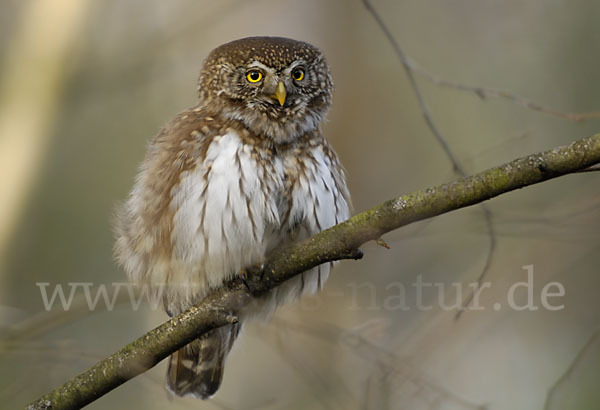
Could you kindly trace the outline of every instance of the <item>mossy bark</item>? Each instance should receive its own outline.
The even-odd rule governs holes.
[[[479,203],[511,191],[563,175],[580,171],[600,162],[600,134],[552,150],[524,157],[468,177],[389,200],[346,221],[293,246],[270,256],[262,271],[250,271],[245,282],[237,279],[217,290],[200,303],[151,331],[58,388],[27,406],[27,409],[79,409],[139,374],[151,368],[170,354],[199,336],[215,328],[236,321],[235,314],[256,295],[268,291],[287,279],[319,264],[340,259],[359,259],[362,255],[359,246],[368,241],[379,239],[383,234],[411,223]]]

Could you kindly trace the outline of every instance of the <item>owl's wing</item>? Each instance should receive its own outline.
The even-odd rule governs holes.
[[[291,242],[297,242],[344,221],[349,217],[351,204],[343,168],[339,162],[335,153],[321,136],[317,134],[316,143],[306,146],[305,150],[297,155],[286,160],[286,171],[288,186],[286,196],[287,200],[282,202],[282,223],[278,246],[285,247]],[[327,279],[331,268],[331,263],[326,263],[309,270],[286,282],[272,292],[276,297],[276,305],[282,304],[303,294],[310,294],[320,290]]]
[[[198,160],[204,158],[211,139],[199,131],[207,126],[206,116],[194,109],[188,109],[177,116],[161,130],[159,134],[151,141],[132,190],[127,201],[117,209],[114,227],[116,238],[114,251],[117,262],[122,265],[129,276],[135,282],[142,283],[163,282],[167,280],[166,268],[172,256],[172,246],[171,239],[173,227],[174,210],[171,206],[172,197],[171,192],[179,183],[181,176],[197,166]]]
[[[277,197],[270,192],[277,190],[281,183],[265,150],[242,141],[243,130],[236,130],[227,122],[188,110],[180,115],[153,140],[131,195],[119,213],[115,251],[117,258],[134,281],[153,285],[166,284],[168,288],[168,310],[174,313],[183,310],[205,295],[209,288],[216,287],[244,267],[258,263],[263,258],[265,247],[263,240],[265,231],[278,220]]]
[[[223,376],[225,360],[240,330],[240,323],[217,328],[182,348],[170,356],[168,366],[166,382],[167,389],[178,396],[191,396],[203,399],[207,399],[214,395],[220,386]]]

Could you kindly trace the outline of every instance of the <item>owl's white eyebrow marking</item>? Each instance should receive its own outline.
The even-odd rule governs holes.
[[[256,60],[255,60],[249,64],[248,67],[251,68],[259,68],[265,71],[266,72],[270,72],[271,74],[274,70],[272,68],[267,66],[260,62]]]
[[[288,67],[281,71],[285,74],[288,75],[289,75],[294,68],[301,66],[305,66],[306,64],[304,60],[295,60],[295,61],[291,63]]]
[[[290,64],[289,69],[291,69],[295,68],[299,66],[306,65],[306,62],[303,60],[296,60]]]

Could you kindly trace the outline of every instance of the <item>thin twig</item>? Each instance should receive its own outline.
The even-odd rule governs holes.
[[[403,66],[426,122],[434,136],[452,163],[454,172],[463,177],[467,175],[464,169],[452,151],[446,139],[436,126],[429,108],[414,76],[414,69],[415,65],[402,49],[381,17],[369,0],[363,0],[364,5],[374,18],[382,31],[394,49]],[[496,242],[495,231],[492,219],[492,213],[485,203],[481,205],[486,223],[489,239],[488,251],[484,265],[477,280],[479,286],[482,282],[491,265],[496,246]],[[462,304],[462,308],[457,313],[456,318],[458,319],[466,307],[470,304],[474,297],[476,291],[472,291]]]
[[[320,264],[336,260],[361,257],[359,246],[370,240],[376,240],[386,233],[408,224],[482,202],[507,192],[581,170],[600,163],[600,134],[577,141],[567,146],[524,157],[477,174],[390,200],[310,238],[273,254],[267,259],[263,272],[253,272],[245,279],[256,296],[263,294],[296,275]],[[212,292],[201,302],[148,333],[58,388],[30,404],[28,410],[48,409],[57,410],[78,409],[102,396],[123,383],[155,365],[170,354],[206,332],[233,321],[253,298],[239,278]]]
[[[595,172],[596,172],[600,171],[600,166],[596,165],[596,166],[589,167],[585,169],[576,172],[580,173]]]
[[[440,77],[423,68],[413,59],[404,53],[392,36],[389,30],[370,2],[370,0],[363,0],[364,5],[377,21],[380,27],[394,46],[396,52],[401,59],[402,63],[406,70],[411,72],[410,78],[414,72],[434,84],[441,87],[451,88],[470,93],[475,95],[482,99],[491,98],[500,98],[505,99],[531,110],[537,111],[557,117],[579,122],[591,119],[600,119],[600,111],[577,113],[572,113],[559,111],[545,106],[510,91],[488,87],[468,85],[447,80]],[[411,79],[411,83],[415,80]]]
[[[413,59],[407,57],[407,64],[411,67],[412,71],[434,84],[441,87],[450,88],[470,93],[475,95],[482,99],[493,98],[498,98],[505,99],[531,110],[541,112],[553,116],[573,121],[580,122],[592,119],[600,119],[600,111],[577,113],[564,112],[552,109],[539,104],[531,100],[509,91],[487,87],[467,85],[446,80],[441,78],[419,66]]]
[[[387,26],[384,22],[379,14],[374,8],[369,0],[363,0],[364,5],[374,18],[382,31],[394,49],[395,53],[399,58],[403,66],[426,122],[428,126],[452,163],[455,172],[463,177],[465,173],[459,162],[451,150],[449,145],[446,140],[437,127],[434,122],[429,108],[422,94],[414,76],[412,66],[408,57],[398,43]]]
[[[551,409],[556,395],[559,390],[573,375],[577,369],[584,361],[587,356],[592,355],[591,351],[600,337],[600,330],[597,330],[588,340],[585,344],[579,351],[574,359],[565,371],[555,383],[551,387],[547,394],[543,409],[547,410]]]
[[[60,310],[58,309],[39,312],[6,329],[0,335],[0,358],[8,353],[12,352],[17,347],[22,346],[30,340],[34,338],[38,338],[42,335],[59,327],[72,322],[77,319],[84,317],[92,312],[90,308],[88,300],[82,295],[76,295],[68,309]],[[114,306],[129,300],[129,293],[119,292]],[[100,310],[107,310],[107,306],[103,304],[98,304],[94,310],[96,314]]]

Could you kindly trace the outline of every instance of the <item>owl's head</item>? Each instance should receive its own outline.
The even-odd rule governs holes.
[[[230,119],[241,121],[252,131],[258,135],[268,137],[278,144],[291,142],[316,129],[324,119],[331,103],[333,85],[328,65],[322,53],[315,47],[306,43],[285,38],[273,37],[250,37],[227,43],[213,50],[205,61],[200,77],[199,90],[202,105]]]

